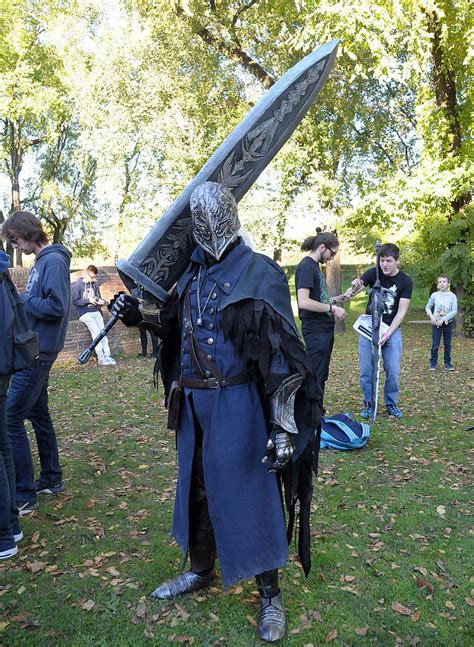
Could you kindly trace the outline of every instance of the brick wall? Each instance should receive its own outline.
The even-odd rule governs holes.
[[[59,355],[58,360],[75,360],[80,353],[88,347],[91,342],[90,334],[85,325],[78,321],[78,316],[75,307],[71,305],[69,316],[68,330],[63,351]],[[107,335],[112,355],[133,355],[138,353],[140,349],[139,335],[137,328],[129,328],[118,322]],[[126,290],[119,276],[115,267],[99,267],[98,283],[103,297],[108,302],[119,290]],[[20,292],[24,291],[29,270],[24,268],[14,268],[10,270],[12,278]],[[83,271],[71,273],[71,284],[83,275]],[[103,308],[102,313],[105,322],[109,319],[110,315],[106,308]]]

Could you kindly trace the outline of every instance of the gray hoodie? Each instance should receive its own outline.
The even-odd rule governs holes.
[[[70,279],[69,272],[71,253],[62,244],[53,244],[44,248],[36,257],[35,262],[28,276],[26,291],[20,295],[26,309],[30,328],[39,334],[40,359],[54,360],[63,347],[67,330],[70,301]]]

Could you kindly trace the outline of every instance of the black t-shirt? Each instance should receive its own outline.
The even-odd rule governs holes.
[[[412,294],[412,280],[404,271],[399,271],[396,275],[391,277],[387,276],[380,270],[379,274],[381,286],[389,291],[383,293],[384,307],[383,322],[390,326],[398,310],[400,298],[410,299]],[[376,280],[376,268],[374,267],[366,271],[360,278],[366,286],[372,287]],[[369,292],[369,299],[366,310],[366,314],[370,314],[371,295]]]
[[[308,256],[305,256],[296,268],[295,279],[296,291],[302,288],[309,289],[309,295],[311,299],[323,303],[330,303],[325,279],[319,267],[319,263]],[[303,327],[310,326],[322,330],[331,330],[335,324],[334,316],[328,312],[321,313],[303,309],[299,309],[299,317],[303,323]]]

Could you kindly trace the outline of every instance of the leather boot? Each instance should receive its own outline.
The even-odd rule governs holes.
[[[260,595],[260,611],[258,627],[258,632],[261,639],[266,642],[274,642],[279,640],[284,637],[286,628],[286,618],[281,593],[278,584],[278,570],[265,572],[255,577]]]
[[[151,597],[161,599],[173,599],[181,595],[198,591],[209,587],[216,578],[214,570],[204,576],[198,575],[192,571],[188,571],[169,580],[163,583],[151,593]]]

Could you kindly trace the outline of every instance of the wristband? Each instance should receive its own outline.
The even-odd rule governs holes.
[[[331,314],[333,309],[333,307],[331,303],[329,303],[329,308],[328,313]]]

